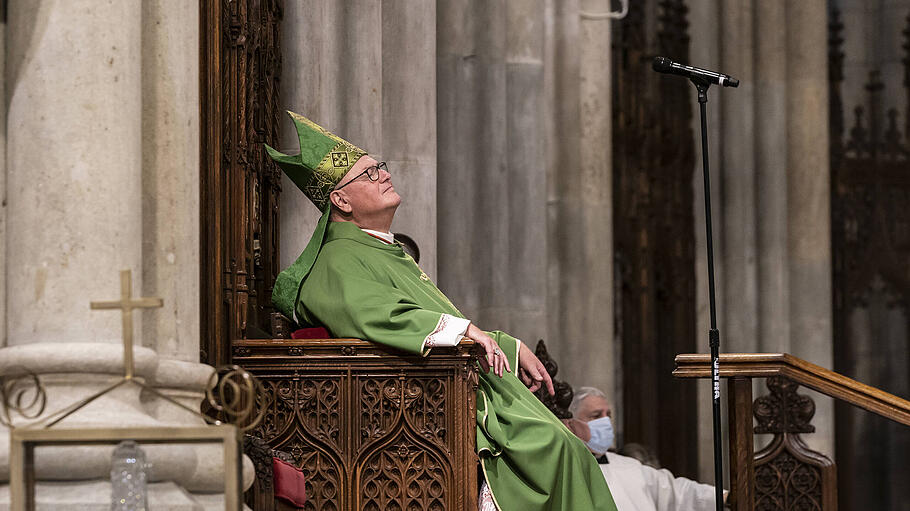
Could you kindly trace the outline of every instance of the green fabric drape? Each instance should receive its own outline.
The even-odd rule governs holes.
[[[327,225],[321,249],[302,282],[296,307],[297,317],[310,324],[326,326],[335,336],[369,339],[410,353],[425,355],[424,339],[438,327],[442,314],[463,318],[462,314],[397,244],[388,245],[367,235],[351,222],[331,222]],[[601,471],[582,441],[577,438],[535,397],[513,373],[505,373],[503,377],[481,372],[477,398],[477,446],[485,474],[497,504],[504,511],[538,511],[577,510],[610,511],[616,509]],[[516,339],[502,332],[489,332],[508,356],[514,372],[518,367],[518,345]]]

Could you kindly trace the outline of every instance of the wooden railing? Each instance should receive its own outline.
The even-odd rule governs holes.
[[[721,354],[719,361],[719,377],[728,379],[730,476],[731,503],[736,511],[750,511],[756,507],[756,467],[768,462],[772,457],[789,448],[797,460],[812,467],[822,489],[817,495],[799,495],[813,500],[824,511],[836,510],[836,472],[833,463],[825,457],[808,450],[799,438],[799,433],[815,431],[808,423],[814,411],[814,405],[809,398],[795,394],[798,384],[848,403],[910,427],[910,401],[906,400],[787,354]],[[674,376],[681,378],[711,378],[711,357],[706,354],[683,354],[677,356]],[[753,430],[752,378],[769,378],[769,387],[776,397],[759,398],[754,413],[759,422],[759,427]],[[757,456],[753,451],[753,433],[775,433],[775,440]],[[759,408],[763,398],[780,412],[779,419],[768,420]]]

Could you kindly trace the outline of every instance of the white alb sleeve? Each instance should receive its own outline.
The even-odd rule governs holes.
[[[424,338],[422,352],[426,353],[430,348],[437,347],[454,346],[458,344],[464,336],[470,324],[470,320],[443,313],[433,331]]]

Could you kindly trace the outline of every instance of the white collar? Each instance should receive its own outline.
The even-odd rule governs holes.
[[[394,235],[391,233],[362,228],[363,231],[374,236],[379,238],[383,241],[390,244],[394,243]]]

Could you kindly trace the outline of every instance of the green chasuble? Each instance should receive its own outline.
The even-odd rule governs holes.
[[[566,428],[525,386],[513,373],[518,370],[518,345],[516,339],[503,332],[489,332],[508,357],[513,371],[500,378],[493,373],[481,374],[477,396],[477,447],[485,475],[499,509],[505,511],[559,511],[616,510],[612,497],[597,463],[582,441]],[[330,222],[316,260],[300,287],[296,309],[298,319],[310,324],[325,325],[335,336],[368,339],[414,354],[426,354],[425,338],[440,328],[442,314],[464,317],[397,244],[386,244],[365,233],[352,222]]]

